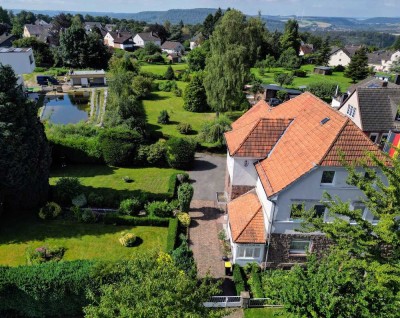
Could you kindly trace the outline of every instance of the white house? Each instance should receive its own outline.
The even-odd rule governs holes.
[[[352,57],[354,56],[355,52],[361,48],[361,46],[346,46],[342,48],[336,47],[332,48],[329,60],[328,65],[333,67],[336,66],[341,65],[346,67],[350,62]]]
[[[262,100],[234,123],[231,131],[225,134],[228,149],[226,190],[231,200],[228,204],[228,231],[234,263],[243,265],[252,261],[270,267],[289,267],[296,263],[305,262],[307,251],[321,252],[332,243],[321,233],[300,233],[296,231],[300,225],[298,208],[303,206],[309,210],[314,209],[316,215],[328,222],[332,219],[322,202],[324,190],[350,203],[352,208],[364,210],[363,217],[373,223],[377,221],[362,203],[363,194],[359,189],[346,183],[347,172],[341,161],[341,153],[351,161],[363,158],[366,150],[381,156],[380,150],[351,120],[310,93],[305,93],[273,108]]]
[[[170,54],[183,54],[185,50],[184,46],[179,42],[177,41],[165,41],[162,45],[161,47],[162,51],[167,53]]]
[[[197,34],[189,40],[190,43],[190,49],[192,50],[200,46],[201,44],[204,40],[204,35],[203,37],[202,33],[199,33]]]
[[[117,48],[125,50],[133,49],[135,44],[131,33],[127,32],[114,32],[110,31],[105,35],[104,40],[104,44],[110,47]]]
[[[143,47],[144,47],[146,43],[151,42],[155,44],[160,47],[161,47],[161,40],[155,33],[151,32],[145,32],[141,33],[138,33],[134,36],[133,41],[134,41],[136,46]]]
[[[10,65],[16,74],[19,75],[18,84],[23,84],[22,74],[29,74],[34,72],[35,67],[35,62],[33,52],[31,48],[0,48],[0,63],[4,65]]]
[[[373,52],[368,54],[368,64],[369,66],[374,68],[375,71],[382,72],[389,72],[391,67],[392,63],[400,59],[400,50],[394,51],[388,51],[382,50],[380,51]]]

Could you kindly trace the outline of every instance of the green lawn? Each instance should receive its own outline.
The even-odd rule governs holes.
[[[14,266],[26,264],[25,253],[27,248],[37,248],[43,246],[64,246],[66,250],[63,260],[91,259],[112,260],[117,260],[123,258],[135,257],[151,249],[160,250],[166,250],[167,227],[155,227],[139,226],[135,227],[93,224],[81,224],[74,222],[65,220],[43,221],[36,217],[31,215],[27,216],[22,215],[16,218],[3,218],[0,227],[0,265],[5,265]],[[132,231],[140,238],[138,246],[130,248],[123,247],[118,240],[122,231]]]
[[[303,65],[300,70],[304,70],[308,73],[306,78],[295,77],[292,85],[287,87],[298,89],[300,85],[301,86],[306,86],[311,83],[320,82],[327,82],[340,84],[339,85],[342,92],[347,91],[347,88],[352,84],[352,80],[345,77],[343,72],[335,72],[331,75],[322,75],[313,73],[314,65]],[[274,82],[274,74],[277,73],[290,72],[282,68],[271,68],[270,72],[266,72],[263,77],[259,73],[259,69],[255,68],[251,68],[251,72],[259,78],[266,84],[278,84]]]
[[[149,98],[143,101],[143,103],[147,116],[147,120],[151,131],[159,131],[165,136],[172,136],[183,137],[176,128],[177,124],[184,122],[185,123],[190,123],[195,132],[193,133],[198,133],[200,130],[204,122],[215,118],[215,113],[199,113],[189,112],[183,109],[183,98],[175,96],[174,92],[164,92],[160,91],[158,92],[153,92]],[[167,125],[158,124],[157,119],[161,110],[167,110],[170,116],[171,123]],[[187,84],[188,83],[177,81],[178,87],[184,90]]]
[[[148,72],[153,73],[159,75],[164,75],[169,65],[170,64],[155,64],[141,63],[141,70],[145,72]],[[179,71],[187,69],[187,64],[185,63],[181,63],[177,64],[173,64],[171,65],[174,71]]]
[[[83,186],[95,188],[99,188],[122,191],[128,191],[139,190],[146,192],[157,194],[167,193],[169,189],[169,181],[172,175],[181,171],[170,168],[157,168],[153,167],[145,168],[120,168],[103,165],[70,165],[66,167],[54,169],[51,172],[50,184],[53,185],[61,177],[78,177]],[[126,175],[134,181],[130,183],[126,183],[123,179]]]
[[[270,308],[254,308],[250,309],[246,309],[244,312],[244,317],[247,318],[285,318],[286,316],[282,313],[282,309]]]

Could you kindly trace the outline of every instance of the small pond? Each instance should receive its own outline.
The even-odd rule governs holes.
[[[90,92],[76,92],[74,93],[67,93],[54,95],[52,94],[47,94],[44,98],[43,102],[44,108],[41,115],[41,120],[47,120],[52,123],[57,124],[67,124],[71,123],[74,124],[88,119],[90,110]]]

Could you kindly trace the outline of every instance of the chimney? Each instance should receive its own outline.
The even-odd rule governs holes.
[[[382,84],[383,89],[384,88],[388,87],[388,82],[387,81],[383,81]]]
[[[118,39],[119,38],[121,37],[121,33],[119,31],[117,34]]]

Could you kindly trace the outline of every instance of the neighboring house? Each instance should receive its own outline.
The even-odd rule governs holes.
[[[333,67],[336,66],[341,65],[346,67],[350,62],[352,57],[354,56],[355,52],[361,48],[361,46],[346,46],[342,48],[337,47],[333,47],[331,51],[329,60],[328,65]]]
[[[110,47],[117,48],[125,50],[129,50],[134,48],[135,43],[133,39],[132,34],[128,32],[114,32],[110,31],[112,32],[107,32],[107,33],[104,38],[104,44]]]
[[[10,65],[16,74],[19,75],[18,84],[23,84],[22,74],[28,74],[34,72],[35,67],[35,62],[33,52],[31,48],[0,48],[0,63],[4,65]]]
[[[153,43],[160,47],[161,47],[161,39],[153,32],[144,32],[142,33],[138,33],[134,36],[133,40],[134,40],[136,46],[140,47],[144,47],[146,43],[152,42]]]
[[[51,41],[51,30],[52,26],[51,24],[45,25],[25,24],[27,25],[24,25],[23,37],[35,37],[40,41],[44,42],[45,43],[50,43]]]
[[[389,72],[391,66],[393,62],[398,60],[400,57],[400,50],[394,51],[390,51],[380,50],[382,51],[378,51],[371,53],[368,54],[368,64],[369,66],[374,68],[375,71],[382,72]]]
[[[172,63],[179,63],[181,62],[181,58],[180,54],[174,53],[170,53],[169,55],[168,53],[167,59]]]
[[[183,54],[185,50],[184,46],[179,42],[177,41],[167,41],[163,43],[161,47],[162,51],[167,53],[170,54]]]
[[[307,55],[313,53],[314,49],[313,50],[313,45],[311,44],[302,44],[300,47],[299,52],[299,56],[302,56]]]
[[[73,86],[79,86],[86,87],[97,86],[101,86],[106,85],[106,74],[104,70],[90,70],[88,71],[74,71],[69,74],[70,79],[72,87]]]
[[[398,131],[400,128],[400,115],[398,110],[400,103],[400,87],[391,88],[387,87],[388,83],[383,81],[383,86],[375,87],[357,87],[348,97],[338,110],[343,114],[350,118],[374,143],[379,144],[383,146],[388,137],[390,131]]]
[[[278,85],[272,84],[262,84],[263,90],[263,99],[268,102],[271,98],[276,98],[277,96],[278,91],[284,91],[288,93],[290,99],[302,94],[302,91],[294,89],[290,89],[282,87]]]
[[[106,23],[105,28],[108,32],[114,31],[115,27],[116,29],[116,24],[107,24]]]
[[[96,26],[99,30],[103,29],[103,27],[101,23],[99,22],[84,22],[84,25],[83,26],[86,32],[91,32]]]
[[[50,24],[45,21],[41,19],[37,19],[34,24],[36,25],[49,26]]]
[[[321,233],[300,233],[295,230],[301,226],[297,207],[303,206],[307,209],[315,209],[315,214],[330,222],[331,217],[321,201],[325,191],[345,201],[350,201],[351,208],[364,210],[364,218],[374,224],[376,220],[360,201],[363,195],[359,189],[346,183],[348,173],[342,162],[342,154],[351,160],[363,159],[367,150],[381,157],[380,149],[349,119],[310,93],[307,92],[272,109],[262,100],[231,125],[233,130],[224,134],[228,148],[227,159],[226,190],[230,201],[227,206],[228,214],[227,230],[231,246],[233,263],[241,265],[251,262],[255,262],[270,267],[289,267],[296,263],[302,263],[306,261],[307,252],[312,251],[319,254],[332,243]]]
[[[14,35],[7,33],[3,33],[5,34],[0,35],[0,47],[11,47],[14,40],[16,40],[16,37]]]
[[[199,33],[190,39],[190,49],[192,50],[200,46],[201,44],[204,40],[204,35],[203,37],[202,33]]]

